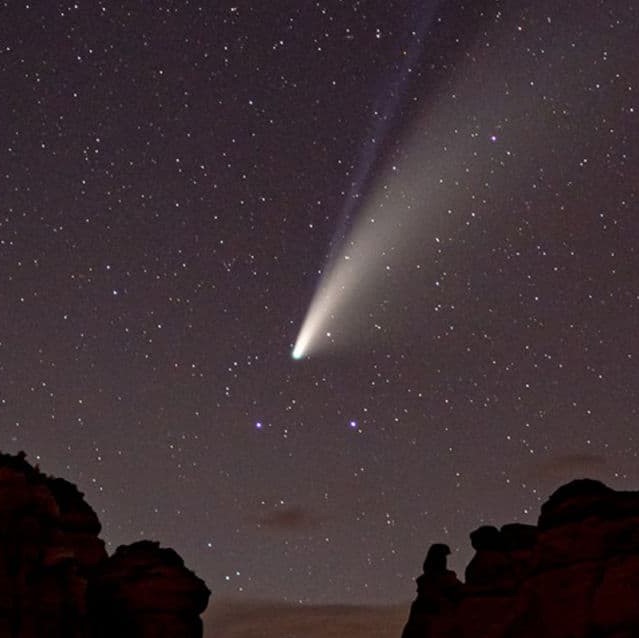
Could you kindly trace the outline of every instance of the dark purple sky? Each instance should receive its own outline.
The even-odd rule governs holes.
[[[593,475],[618,488],[637,488],[639,345],[639,16],[632,0],[465,2],[247,0],[236,2],[4,2],[0,8],[0,193],[0,449],[27,452],[31,461],[78,484],[98,513],[110,548],[145,536],[174,547],[208,583],[215,596],[371,604],[409,600],[428,543],[448,542],[458,571],[469,556],[468,533],[479,524],[534,520],[540,503],[561,482],[578,475]],[[396,162],[423,189],[405,194],[422,223],[416,249],[390,245],[394,267],[375,283],[367,305],[347,308],[359,337],[348,346],[295,362],[290,353],[333,242],[363,212],[350,198],[385,186],[385,165]]]

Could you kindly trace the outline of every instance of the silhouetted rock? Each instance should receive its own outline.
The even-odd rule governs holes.
[[[538,534],[538,529],[536,526],[518,523],[513,523],[502,526],[500,530],[500,541],[503,549],[510,552],[523,551],[527,551],[533,548],[537,542]]]
[[[639,638],[639,492],[618,492],[597,481],[581,479],[560,487],[542,507],[538,526],[511,524],[498,528],[485,526],[470,534],[476,553],[466,569],[466,581],[449,600],[450,604],[429,608],[426,620],[422,609],[415,600],[404,634],[406,638]]]
[[[471,544],[474,549],[478,551],[482,550],[497,551],[501,550],[501,539],[499,531],[495,526],[482,526],[470,534]]]
[[[200,615],[206,608],[210,592],[204,582],[187,569],[178,554],[172,550],[160,548],[159,542],[141,541],[131,545],[118,547],[114,555],[102,564],[90,584],[89,603],[94,624],[94,637],[99,638],[109,638],[116,636],[123,638],[167,636],[202,636],[202,626]]]
[[[423,573],[416,579],[417,587],[417,597],[411,607],[410,617],[403,633],[403,638],[412,638],[423,635],[423,632],[431,630],[431,624],[440,619],[445,619],[457,602],[461,586],[460,582],[457,578],[455,572],[447,568],[447,557],[451,552],[447,545],[438,543],[431,546],[428,552],[423,565]]]
[[[42,636],[71,638],[84,635],[86,616],[84,596],[91,561],[86,561],[83,552],[74,551],[82,545],[82,541],[66,531],[65,516],[49,483],[49,479],[27,463],[24,454],[14,456],[1,454],[0,459],[0,636],[36,637]],[[93,564],[106,557],[103,544],[94,534],[92,547]],[[81,510],[87,515],[95,516],[78,491],[75,496],[76,501],[84,503]],[[66,510],[71,518],[75,509],[70,507]]]
[[[84,499],[84,495],[72,483],[60,478],[47,478],[47,485],[57,503],[60,514],[59,525],[61,534],[59,539],[61,551],[70,552],[84,568],[89,569],[103,561],[106,555],[103,542],[98,536],[101,530],[101,525],[96,514]]]
[[[473,585],[476,589],[483,588],[489,591],[508,590],[514,586],[514,576],[511,557],[504,549],[500,532],[497,528],[490,526],[483,526],[471,533],[471,543],[476,552],[475,556],[470,562],[465,571],[465,581],[468,586]]]
[[[610,488],[598,481],[590,479],[578,479],[558,488],[542,506],[538,524],[541,531],[567,523],[579,522],[592,515],[605,515],[605,511],[609,508],[616,493]]]
[[[207,605],[209,592],[204,583],[185,567],[180,557],[172,550],[159,548],[159,544],[146,541],[119,548],[111,558],[107,557],[103,542],[98,536],[101,526],[95,513],[74,485],[62,479],[48,477],[29,464],[24,453],[13,456],[0,453],[0,638],[96,638],[100,636],[132,638],[201,638],[202,630],[199,615]],[[108,612],[118,617],[117,630]],[[115,630],[103,633],[104,626]]]

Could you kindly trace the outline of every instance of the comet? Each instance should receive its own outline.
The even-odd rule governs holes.
[[[350,223],[351,210],[355,219],[337,238],[290,353],[297,361],[325,351],[361,343],[370,339],[374,328],[387,332],[401,319],[399,300],[417,286],[425,286],[423,275],[413,276],[422,264],[434,266],[434,255],[447,242],[474,230],[477,220],[489,214],[525,180],[528,173],[550,161],[559,165],[572,151],[564,148],[561,153],[544,143],[544,134],[553,130],[547,120],[540,118],[530,127],[529,102],[504,96],[504,76],[516,82],[520,75],[516,62],[508,54],[508,39],[497,40],[504,48],[486,48],[478,41],[472,55],[467,48],[457,61],[456,74],[447,80],[446,90],[433,95],[413,121],[403,123],[402,133],[392,150],[377,143],[364,145],[363,163],[356,175],[357,182],[343,204]],[[408,68],[398,66],[399,78],[393,78],[387,103],[390,113],[382,113],[379,132],[386,135],[391,128],[387,121],[401,115],[402,100],[397,97],[405,92],[408,70],[417,64],[423,38],[415,38],[415,53],[407,54]],[[497,21],[495,28],[508,28]]]
[[[410,16],[405,25],[405,35],[399,41],[409,40],[410,44],[408,51],[403,50],[396,66],[396,71],[390,79],[385,79],[374,107],[372,131],[363,144],[356,172],[347,196],[336,236],[338,240],[330,244],[339,244],[342,239],[343,249],[341,253],[331,252],[320,283],[312,300],[294,345],[291,355],[294,360],[301,360],[322,343],[334,343],[333,332],[327,328],[333,323],[341,308],[364,290],[364,283],[371,266],[376,260],[375,254],[382,248],[382,235],[389,230],[388,224],[382,224],[381,228],[375,227],[376,219],[371,215],[362,222],[358,221],[348,234],[344,229],[348,227],[352,214],[362,208],[362,190],[367,186],[384,142],[401,109],[413,67],[416,65],[423,50],[425,34],[439,3],[433,3],[427,10],[422,4],[417,7],[418,15]]]
[[[406,238],[411,236],[410,229],[421,216],[417,211],[413,211],[405,196],[399,195],[399,201],[392,195],[390,185],[378,192],[374,192],[370,200],[365,204],[340,251],[327,265],[304,319],[292,351],[292,359],[299,360],[305,358],[312,352],[318,352],[343,340],[347,336],[341,326],[348,325],[352,328],[358,325],[358,317],[376,298],[375,292],[387,282],[398,256],[405,254]],[[397,192],[402,191],[399,183],[396,187]]]

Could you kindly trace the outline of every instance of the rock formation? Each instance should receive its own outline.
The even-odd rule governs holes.
[[[171,549],[162,549],[157,542],[141,541],[131,545],[119,547],[113,556],[101,565],[89,584],[88,600],[94,627],[94,638],[118,638],[202,636],[202,626],[200,615],[205,609],[208,602],[209,592],[204,583],[185,567],[179,555]],[[158,627],[162,627],[162,633],[158,633]]]
[[[403,633],[403,638],[409,638],[415,635],[421,635],[428,631],[432,617],[444,617],[452,613],[458,601],[462,585],[452,570],[447,569],[447,557],[451,552],[447,545],[438,543],[431,546],[424,561],[422,575],[417,578],[417,597],[411,606],[410,619]]]
[[[6,638],[97,638],[118,636],[124,638],[202,638],[202,627],[199,615],[207,605],[209,592],[204,583],[185,567],[180,557],[172,550],[159,548],[160,544],[144,541],[121,547],[109,558],[99,535],[101,526],[95,513],[74,485],[62,479],[46,476],[27,462],[24,453],[13,456],[0,453],[0,637]]]
[[[514,524],[498,528],[483,526],[471,534],[471,541],[476,553],[466,569],[466,583],[458,585],[454,596],[450,596],[450,581],[455,575],[444,567],[448,575],[440,590],[425,595],[418,586],[418,596],[412,607],[402,638],[606,638],[639,638],[639,492],[618,492],[597,481],[582,478],[559,488],[542,507],[537,526]],[[442,597],[448,601],[446,605],[440,604]]]

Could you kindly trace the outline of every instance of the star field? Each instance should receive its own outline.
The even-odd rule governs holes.
[[[639,16],[632,0],[461,2],[248,0],[236,3],[82,2],[0,2],[0,122],[0,450],[23,451],[45,471],[75,481],[98,513],[109,548],[144,537],[175,548],[218,596],[326,603],[377,603],[409,600],[425,549],[432,541],[449,543],[458,573],[470,555],[469,532],[483,523],[534,522],[540,503],[563,481],[586,474],[618,488],[637,489],[639,320],[639,66]],[[328,255],[334,255],[357,220],[392,214],[399,230],[376,247],[369,277],[325,334],[328,350],[298,361],[290,356]]]

